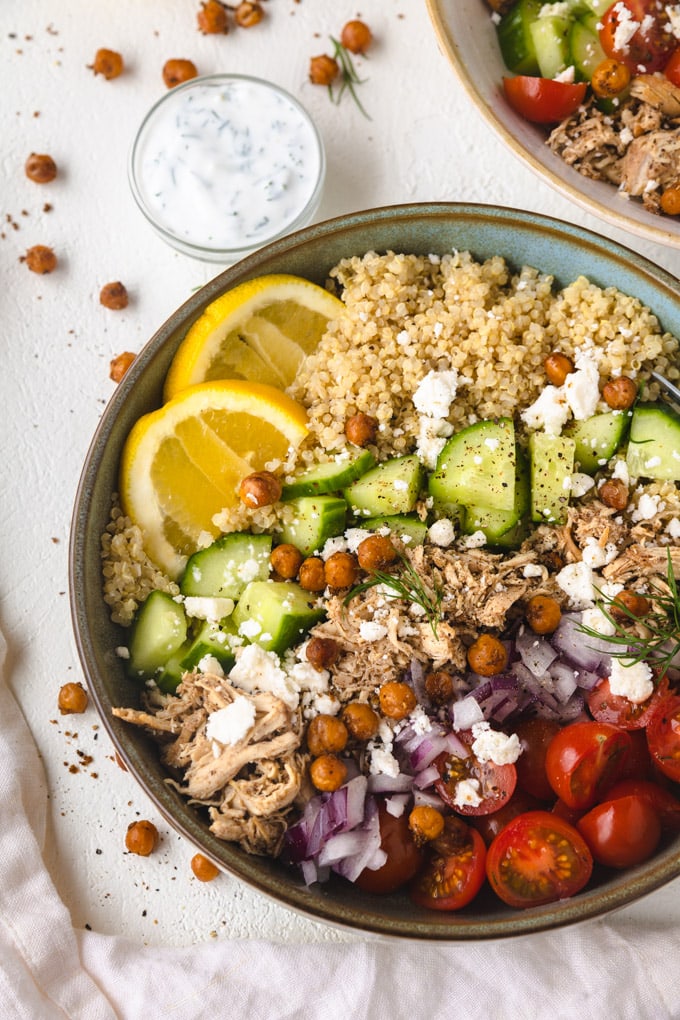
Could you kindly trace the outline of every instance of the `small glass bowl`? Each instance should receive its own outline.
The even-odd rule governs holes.
[[[158,235],[181,253],[206,261],[231,264],[259,248],[308,224],[318,209],[323,189],[326,162],[323,144],[316,126],[299,102],[284,90],[264,80],[237,74],[217,74],[195,78],[172,89],[151,107],[136,133],[129,161],[129,181],[135,202]]]

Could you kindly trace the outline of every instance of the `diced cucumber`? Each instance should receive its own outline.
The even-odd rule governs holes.
[[[165,693],[174,694],[184,674],[185,670],[182,665],[182,661],[184,646],[177,653],[172,656],[154,676],[155,683],[159,689]]]
[[[414,508],[420,492],[424,477],[423,469],[417,455],[408,455],[387,460],[373,468],[350,486],[343,491],[352,512],[360,516],[378,516],[410,513]]]
[[[536,19],[543,0],[519,0],[501,19],[497,26],[497,35],[502,57],[507,68],[515,74],[533,75],[538,73],[538,64],[530,26]]]
[[[566,521],[570,495],[571,480],[574,470],[575,441],[566,435],[553,436],[543,432],[531,433],[529,441],[531,492],[531,515],[533,521],[555,524],[561,524]]]
[[[129,646],[129,669],[132,675],[145,679],[152,678],[179,650],[187,638],[187,623],[183,606],[167,593],[159,590],[153,590],[138,610],[133,625]]]
[[[463,533],[469,535],[481,530],[485,535],[489,544],[498,545],[501,539],[514,529],[528,512],[530,503],[530,478],[528,460],[523,451],[518,447],[516,453],[516,467],[514,504],[512,509],[504,511],[486,507],[476,506],[465,508],[462,526]]]
[[[227,673],[236,661],[231,639],[237,635],[237,628],[231,616],[218,623],[214,621],[205,621],[196,634],[185,646],[180,664],[184,671],[194,670],[205,656],[213,656]]]
[[[292,482],[283,486],[282,497],[284,501],[298,497],[340,492],[375,466],[375,458],[370,450],[361,450],[347,458],[319,465],[301,474]]]
[[[269,575],[269,560],[272,543],[271,536],[264,534],[255,535],[244,532],[236,532],[221,536],[212,545],[193,554],[188,561],[180,582],[180,591],[187,596],[225,597],[237,600],[248,582],[254,580],[265,580]]]
[[[626,461],[629,473],[634,478],[643,478],[680,481],[680,416],[668,405],[662,403],[636,404],[632,417]]]
[[[553,15],[538,18],[530,24],[530,30],[540,74],[542,77],[552,79],[565,70],[569,63],[570,54],[569,43],[570,31],[572,23],[570,17]]]
[[[595,415],[574,423],[567,428],[566,433],[575,441],[575,461],[579,471],[592,475],[599,470],[612,458],[623,442],[631,419],[631,412],[614,411]]]
[[[515,469],[516,463],[514,426],[511,419],[503,418],[496,421],[482,421],[465,428],[450,438],[440,453],[435,470],[429,479],[429,493],[435,500],[462,504],[466,506],[485,506],[508,511],[513,509],[515,498]]]
[[[599,19],[612,4],[612,0],[583,0],[583,2],[596,16]]]
[[[303,555],[308,556],[322,549],[328,539],[342,534],[346,527],[347,505],[344,499],[329,495],[299,497],[289,503],[293,516],[282,525],[281,541],[295,546]]]
[[[379,531],[387,528],[392,533],[402,538],[409,546],[423,544],[427,534],[428,527],[426,523],[420,520],[416,514],[400,514],[398,515],[387,515],[375,517],[360,521],[359,526],[364,529],[372,531]]]
[[[310,628],[324,617],[324,610],[316,606],[317,599],[313,594],[304,590],[294,582],[254,582],[248,585],[234,611],[232,619],[237,628],[241,628],[248,640],[280,655],[288,648],[299,642]]]
[[[596,27],[598,19],[594,14],[581,20],[574,20],[571,25],[568,42],[569,52],[568,62],[574,66],[577,79],[586,81],[590,81],[594,70],[606,57],[599,40],[599,35]]]

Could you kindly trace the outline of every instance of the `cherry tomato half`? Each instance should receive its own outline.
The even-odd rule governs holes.
[[[470,748],[468,756],[464,758],[445,752],[434,761],[441,778],[435,782],[435,788],[446,804],[461,815],[480,815],[489,814],[503,807],[512,795],[518,782],[515,764],[498,765],[493,762],[480,762]],[[472,781],[481,799],[480,804],[464,803],[457,795],[459,782]],[[459,738],[469,747],[473,741],[472,734],[468,731],[460,731]]]
[[[642,796],[628,795],[604,802],[593,808],[578,821],[578,828],[588,844],[595,860],[608,867],[620,869],[634,866],[648,859],[655,851],[661,835],[661,825],[658,815],[648,799]]]
[[[675,50],[666,64],[664,69],[664,73],[671,83],[680,88],[680,48]]]
[[[624,779],[614,785],[607,793],[607,800],[613,800],[626,796],[635,795],[648,800],[658,816],[663,831],[676,832],[680,831],[680,800],[671,792],[655,782],[642,779]]]
[[[612,725],[595,721],[580,721],[565,726],[553,739],[548,747],[546,755],[546,773],[554,791],[570,808],[587,809],[600,800],[606,791],[620,776],[632,751],[629,733]]]
[[[547,811],[533,811],[518,816],[505,827],[488,849],[486,866],[489,883],[500,898],[511,907],[526,908],[552,902],[576,894],[588,883],[592,872],[593,862],[592,855],[582,835],[566,821]]]
[[[680,695],[667,695],[658,705],[646,729],[648,746],[653,761],[662,773],[677,782],[680,781]]]
[[[485,878],[486,847],[480,834],[460,819],[450,816],[445,819],[445,832],[431,844],[431,856],[415,880],[410,891],[411,898],[417,905],[425,908],[446,911],[458,910],[470,903],[480,890]]]
[[[602,16],[599,32],[600,43],[607,56],[626,64],[633,73],[652,73],[663,69],[677,44],[672,28],[666,5],[655,0],[619,0],[609,7]],[[627,26],[632,28],[636,25],[636,29],[628,41],[622,44],[619,37],[628,35]]]
[[[487,847],[506,825],[517,816],[528,811],[544,809],[545,804],[518,787],[512,795],[501,808],[490,814],[473,816],[469,816],[469,824],[479,832]]]
[[[536,77],[519,75],[513,78],[503,78],[503,85],[506,98],[514,110],[527,120],[541,124],[557,123],[569,117],[578,109],[585,97],[587,86],[585,82],[574,84]]]
[[[379,820],[381,836],[381,847],[387,855],[387,860],[380,868],[373,870],[366,868],[361,872],[355,882],[358,887],[367,892],[378,894],[391,893],[411,880],[418,871],[423,861],[423,854],[414,841],[408,823],[408,812],[404,811],[400,816],[396,817],[388,812],[382,801],[379,807]]]
[[[555,796],[546,774],[545,759],[548,746],[562,726],[556,721],[538,718],[530,718],[519,723],[515,729],[522,748],[522,752],[516,763],[518,785],[524,790],[540,800],[553,801]]]
[[[659,682],[651,696],[644,702],[640,704],[635,704],[624,697],[611,694],[609,680],[605,678],[587,694],[586,698],[589,711],[596,720],[613,724],[627,730],[632,730],[645,727],[658,703],[668,693],[668,681],[664,676]]]

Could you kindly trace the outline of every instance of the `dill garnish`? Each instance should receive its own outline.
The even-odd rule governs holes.
[[[343,601],[346,607],[355,597],[376,586],[383,586],[386,598],[402,599],[420,607],[424,611],[433,632],[434,638],[438,638],[437,627],[442,618],[441,609],[443,591],[435,584],[432,596],[426,589],[421,578],[403,552],[400,556],[402,562],[403,572],[397,575],[380,570],[372,571],[369,579],[352,588]]]
[[[668,548],[665,588],[651,581],[649,587],[650,610],[641,616],[631,611],[627,605],[616,596],[610,597],[604,596],[607,608],[601,604],[599,608],[614,630],[614,634],[603,634],[583,624],[579,624],[579,630],[589,636],[612,645],[611,656],[623,659],[632,666],[645,661],[659,671],[659,675],[663,675],[680,651],[680,602],[677,583],[673,568],[671,553]],[[645,631],[644,635],[628,630],[629,624],[641,624]]]
[[[354,66],[350,53],[340,41],[331,36],[330,39],[334,47],[334,57],[340,66],[340,83],[336,94],[332,83],[328,85],[329,94],[333,102],[338,106],[346,90],[350,94],[360,111],[367,119],[371,119],[359,100],[354,87],[364,83],[366,79],[360,79]]]

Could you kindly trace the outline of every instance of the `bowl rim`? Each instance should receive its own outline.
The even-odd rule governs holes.
[[[641,898],[680,875],[680,849],[649,862],[644,875],[627,873],[626,884],[604,890],[598,886],[574,898],[523,912],[514,911],[499,920],[458,916],[449,925],[382,917],[378,903],[367,919],[358,908],[346,908],[323,895],[312,895],[291,873],[269,874],[239,850],[203,830],[200,843],[184,818],[194,818],[182,801],[177,808],[179,816],[171,811],[166,794],[150,787],[132,739],[126,738],[125,725],[110,716],[108,704],[99,689],[95,643],[88,625],[88,602],[81,578],[86,552],[90,497],[114,426],[130,392],[156,352],[160,350],[188,315],[197,313],[236,281],[256,275],[260,264],[273,256],[288,255],[312,240],[323,239],[354,225],[374,226],[380,222],[445,218],[453,222],[465,216],[503,222],[506,227],[516,224],[569,235],[570,239],[630,264],[672,295],[680,305],[680,284],[670,273],[624,246],[584,228],[541,214],[490,205],[436,202],[380,207],[336,217],[306,228],[266,246],[222,272],[188,298],[149,339],[104,409],[88,448],[75,495],[70,530],[68,558],[70,610],[76,647],[88,689],[108,736],[129,771],[166,822],[219,867],[277,903],[313,920],[353,933],[385,939],[450,943],[505,939],[564,927],[600,916]],[[107,611],[102,597],[100,610]]]
[[[187,255],[207,261],[226,262],[233,261],[302,227],[311,219],[319,204],[324,186],[326,173],[326,154],[322,136],[315,122],[300,100],[278,84],[257,76],[227,72],[218,72],[194,77],[170,89],[156,100],[147,111],[136,129],[127,160],[127,173],[130,190],[137,207],[151,227],[169,245]],[[199,244],[182,238],[156,218],[147,205],[139,179],[137,157],[144,138],[145,131],[159,110],[171,103],[178,95],[202,85],[216,86],[222,83],[245,82],[281,96],[298,112],[310,130],[316,146],[319,164],[316,180],[310,196],[296,217],[274,233],[248,244],[228,247]]]
[[[656,243],[680,248],[680,227],[676,230],[670,230],[663,224],[674,221],[649,213],[655,219],[648,223],[631,218],[602,202],[585,194],[578,186],[578,180],[584,177],[570,167],[574,175],[574,183],[555,174],[515,137],[497,111],[481,96],[467,67],[464,54],[452,34],[443,9],[447,0],[426,0],[428,11],[441,51],[448,59],[468,96],[483,118],[515,156],[530,167],[541,178],[562,196],[618,229]],[[606,185],[611,188],[612,200],[617,198],[615,185]],[[492,15],[491,9],[487,8],[488,18]],[[482,11],[482,0],[478,0]]]

